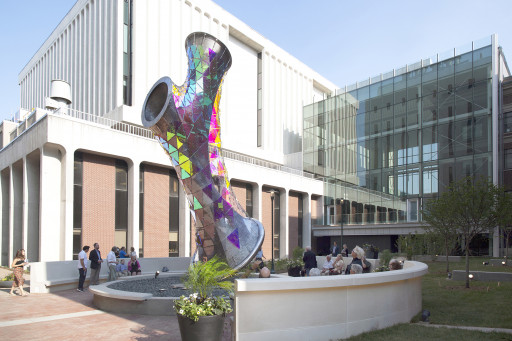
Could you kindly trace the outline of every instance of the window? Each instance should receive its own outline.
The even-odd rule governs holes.
[[[169,257],[179,257],[179,182],[175,171],[171,170],[169,172]]]
[[[505,161],[504,165],[506,170],[512,169],[512,149],[506,149],[505,152]]]
[[[82,248],[82,199],[83,177],[83,154],[79,152],[75,152],[74,158],[73,199],[73,259],[78,259],[78,254]]]
[[[115,165],[116,176],[115,195],[115,234],[114,245],[121,246],[127,246],[128,215],[128,168],[126,162],[121,160],[116,160]]]
[[[139,180],[139,249],[138,251],[139,257],[143,257],[144,249],[144,213],[144,165],[142,164],[140,165]]]
[[[249,217],[253,217],[253,202],[252,204],[253,189],[251,184],[246,184],[246,212]]]
[[[132,0],[124,0],[123,27],[123,103],[127,105],[131,105],[132,99],[132,12],[133,8],[132,4]]]

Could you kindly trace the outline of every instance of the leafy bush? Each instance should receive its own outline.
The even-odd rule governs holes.
[[[387,267],[389,263],[389,262],[392,258],[392,255],[389,249],[384,249],[380,254],[380,262],[382,265]]]
[[[302,259],[303,255],[305,250],[302,248],[298,246],[293,249],[292,256],[293,259]]]
[[[1,281],[14,281],[14,273],[12,273],[8,275],[1,279]]]
[[[187,317],[196,322],[200,316],[208,316],[226,314],[232,311],[229,301],[221,297],[216,297],[212,296],[214,289],[222,289],[232,293],[234,284],[229,279],[235,275],[236,271],[230,268],[225,262],[220,260],[216,257],[206,262],[200,262],[190,265],[183,281],[185,288],[195,293],[187,297],[182,295],[180,298],[174,301],[174,308],[178,314]]]

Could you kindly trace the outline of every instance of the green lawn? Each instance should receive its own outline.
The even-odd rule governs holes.
[[[512,282],[481,282],[471,281],[469,289],[465,289],[465,281],[455,281],[447,279],[445,262],[425,262],[429,267],[429,273],[422,278],[423,309],[431,311],[430,322],[434,324],[483,327],[512,329]],[[444,328],[440,329],[411,324],[402,324],[385,329],[363,334],[347,339],[351,341],[364,340],[412,340],[416,341],[429,340],[455,340],[464,339],[464,341],[477,340],[512,340],[512,334],[492,333],[486,333]],[[470,270],[477,271],[493,271],[512,272],[512,266],[485,266],[481,263],[490,259],[486,257],[471,257],[470,262]],[[464,258],[461,262],[450,263],[450,270],[465,270]],[[411,321],[417,323],[420,319],[420,313]]]
[[[400,324],[389,328],[377,331],[364,333],[345,340],[350,341],[370,341],[374,340],[385,341],[408,341],[412,340],[417,341],[444,340],[457,340],[472,341],[495,340],[512,340],[512,334],[500,333],[489,333],[474,331],[444,328],[435,328],[412,324]]]

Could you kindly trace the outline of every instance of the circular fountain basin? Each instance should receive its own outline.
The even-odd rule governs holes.
[[[173,300],[182,295],[188,295],[187,291],[183,289],[180,279],[185,273],[161,273],[155,281],[154,275],[125,276],[116,281],[103,283],[99,285],[89,287],[89,290],[94,294],[93,301],[95,306],[104,311],[117,313],[155,315],[166,315],[171,316],[176,315],[172,305]]]

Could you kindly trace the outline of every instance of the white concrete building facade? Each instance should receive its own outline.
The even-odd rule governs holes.
[[[71,260],[83,246],[99,242],[104,252],[113,245],[133,247],[146,257],[189,256],[195,249],[193,225],[185,198],[176,187],[178,183],[169,160],[150,132],[142,127],[140,117],[143,101],[154,82],[163,76],[169,76],[179,85],[186,77],[187,61],[184,45],[185,39],[191,32],[204,31],[215,36],[226,44],[233,57],[232,67],[225,78],[220,106],[223,148],[228,171],[238,199],[251,215],[264,223],[267,238],[262,249],[268,260],[271,256],[271,214],[274,213],[274,257],[286,257],[297,246],[311,245],[311,219],[321,212],[322,181],[302,172],[302,106],[331,94],[336,86],[211,1],[160,0],[143,2],[114,0],[78,0],[73,7],[20,73],[21,105],[28,113],[22,123],[4,122],[0,127],[2,142],[0,153],[1,191],[1,265],[8,265],[17,249],[25,248],[30,261]],[[71,105],[58,110],[45,110],[49,97],[60,98],[51,92],[51,80],[59,79],[71,84]],[[272,208],[269,189],[279,190]]]

